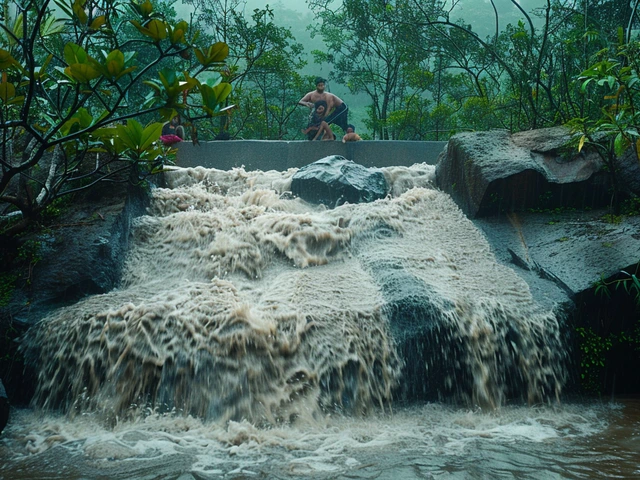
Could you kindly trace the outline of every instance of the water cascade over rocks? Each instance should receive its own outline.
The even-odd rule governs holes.
[[[512,270],[497,263],[485,239],[448,196],[432,187],[433,166],[383,168],[390,190],[389,197],[365,204],[345,204],[333,209],[311,205],[290,195],[290,184],[294,169],[284,172],[219,171],[200,168],[177,169],[166,174],[168,188],[154,189],[150,215],[138,219],[121,289],[91,297],[46,318],[23,341],[24,354],[39,373],[35,404],[70,412],[103,411],[114,416],[135,416],[144,407],[188,413],[207,419],[245,419],[259,424],[285,422],[331,410],[365,413],[373,408],[388,408],[395,397],[418,398],[449,397],[494,408],[514,394],[532,402],[556,398],[565,380],[565,353],[558,318],[534,304],[527,286]]]

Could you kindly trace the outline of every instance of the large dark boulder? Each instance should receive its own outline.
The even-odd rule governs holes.
[[[133,218],[146,212],[147,195],[139,187],[115,186],[100,186],[74,199],[72,204],[61,207],[61,213],[41,230],[26,236],[17,247],[13,257],[4,260],[18,266],[15,276],[24,282],[17,281],[11,295],[0,307],[0,323],[10,321],[28,326],[36,322],[53,309],[70,304],[87,295],[107,292],[118,286],[129,241],[130,226]],[[6,255],[11,256],[9,250]]]
[[[404,360],[403,381],[397,396],[404,400],[439,400],[458,396],[459,392],[471,391],[472,380],[466,371],[453,361],[463,355],[461,345],[452,339],[454,335],[449,326],[443,319],[442,307],[437,304],[438,294],[428,285],[404,269],[400,263],[385,259],[381,259],[370,266],[371,274],[378,284],[385,301],[384,310],[389,321],[392,334],[400,356]],[[456,382],[448,383],[446,377],[455,378]],[[454,305],[448,304],[448,308],[453,309]],[[431,347],[438,344],[438,348]]]
[[[364,167],[340,156],[334,155],[319,160],[300,169],[292,178],[291,190],[293,194],[311,203],[323,204],[332,208],[345,203],[361,203],[370,202],[386,197],[388,190],[388,185],[383,173],[378,169]]]
[[[568,145],[571,135],[568,129],[560,127],[512,133],[502,130],[461,133],[451,138],[436,167],[436,181],[438,186],[453,197],[467,215],[474,217],[503,212],[564,207],[595,208],[607,205],[610,200],[610,177],[603,169],[603,162],[596,152],[578,153],[576,148]]]

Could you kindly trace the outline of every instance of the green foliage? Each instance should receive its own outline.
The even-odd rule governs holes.
[[[583,387],[586,391],[593,393],[601,393],[601,376],[606,364],[606,353],[611,349],[613,344],[611,338],[603,338],[598,335],[590,328],[579,327],[575,329],[579,337],[579,347],[581,355],[580,363],[581,371],[580,375]]]
[[[0,205],[4,212],[20,213],[23,221],[15,222],[10,218],[0,218],[5,235],[15,235],[43,214],[57,198],[91,186],[102,180],[128,180],[139,176],[123,174],[128,170],[147,173],[160,172],[165,149],[158,143],[163,123],[178,114],[195,130],[197,120],[218,116],[231,92],[231,85],[221,77],[229,47],[222,41],[197,46],[198,33],[186,21],[169,18],[171,11],[150,1],[100,0],[55,0],[55,10],[50,0],[27,0],[5,10],[0,23],[0,149],[3,153],[3,168],[0,180]],[[193,63],[189,60],[193,51],[196,59]],[[207,76],[206,83],[197,78]]]
[[[0,307],[4,307],[8,305],[14,292],[17,279],[17,275],[12,273],[2,272],[0,275]]]
[[[634,350],[640,352],[640,281],[638,277],[639,263],[636,267],[634,274],[624,271],[620,272],[621,277],[608,281],[602,276],[594,285],[594,295],[611,300],[613,291],[621,290],[634,299],[636,306],[636,319],[631,329],[626,329],[619,332],[600,335],[589,327],[580,327],[576,329],[581,357],[580,361],[582,386],[587,391],[593,393],[601,393],[602,385],[602,373],[608,367],[607,358],[608,352],[630,347]]]
[[[602,216],[602,220],[607,223],[617,225],[621,223],[623,219],[621,215],[607,214],[606,214]]]
[[[621,43],[615,48],[605,48],[600,51],[588,69],[584,70],[580,75],[581,91],[586,97],[588,102],[597,105],[601,111],[598,116],[578,117],[571,120],[568,124],[576,133],[578,152],[587,146],[599,153],[611,177],[613,185],[613,202],[617,216],[620,211],[619,186],[616,159],[632,146],[637,156],[640,143],[640,134],[638,130],[640,115],[636,107],[640,92],[639,73],[640,59],[640,42],[635,41],[627,43]]]
[[[634,198],[627,199],[622,202],[621,209],[621,214],[628,216],[636,216],[640,215],[640,197],[632,197]]]
[[[53,219],[58,217],[72,204],[74,196],[70,195],[55,198],[42,212],[42,216],[47,219]]]
[[[621,271],[620,274],[624,276],[607,282],[602,276],[595,284],[595,293],[600,294],[607,297],[611,297],[610,289],[614,289],[617,290],[622,288],[628,294],[634,297],[636,302],[640,307],[640,280],[638,277],[638,271],[640,268],[640,262],[636,267],[636,271],[633,273],[629,273],[625,271]]]
[[[598,394],[602,393],[602,388],[603,384],[602,379],[603,373],[609,365],[608,360],[608,356],[609,352],[614,352],[621,349],[630,347],[635,351],[640,352],[640,315],[631,331],[622,331],[616,334],[611,333],[605,336],[598,335],[591,327],[582,327],[576,328],[580,353],[580,373],[581,385],[586,392]]]
[[[42,259],[40,255],[41,246],[41,242],[37,240],[27,240],[18,250],[18,258],[32,265],[34,265],[41,261]]]

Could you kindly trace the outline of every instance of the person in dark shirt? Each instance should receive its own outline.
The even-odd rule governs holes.
[[[170,122],[166,123],[163,127],[162,132],[160,139],[164,144],[169,146],[181,142],[184,138],[184,127],[180,123],[180,117],[177,115],[172,118]]]
[[[320,77],[315,78],[316,90],[307,93],[297,104],[310,108],[314,108],[315,103],[320,100],[324,100],[327,105],[326,109],[325,120],[328,124],[333,124],[338,125],[346,134],[348,122],[348,107],[340,98],[333,94],[325,91],[326,81]]]

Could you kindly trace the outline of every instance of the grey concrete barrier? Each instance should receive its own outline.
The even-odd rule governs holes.
[[[243,166],[247,170],[276,170],[281,171],[291,168],[298,168],[330,155],[339,155],[368,167],[409,166],[418,163],[436,164],[439,155],[443,150],[447,142],[439,141],[363,141],[344,143],[337,141],[280,141],[258,140],[205,141],[196,146],[186,141],[178,144],[177,165],[184,167],[200,166],[225,170]]]

